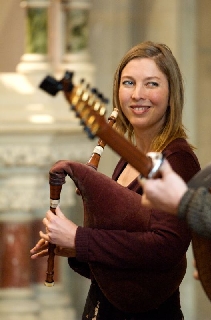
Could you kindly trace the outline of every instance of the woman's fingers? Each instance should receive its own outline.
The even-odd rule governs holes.
[[[48,249],[44,250],[43,250],[40,252],[35,253],[31,255],[31,259],[35,259],[40,258],[46,256],[48,256]]]
[[[49,242],[50,239],[48,234],[46,232],[46,234],[41,231],[40,230],[39,234],[43,241],[45,241]]]
[[[43,239],[40,239],[35,246],[35,247],[30,250],[32,260],[33,259],[34,259],[48,255],[48,242]]]
[[[34,252],[40,251],[47,248],[48,246],[48,241],[47,243],[44,239],[40,239],[37,243],[30,251],[32,253],[36,253]]]

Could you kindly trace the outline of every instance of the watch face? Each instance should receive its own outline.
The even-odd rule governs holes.
[[[211,189],[211,163],[205,167],[205,168],[201,170],[195,175],[193,177],[188,183],[188,187],[195,189],[201,186],[205,187],[206,188]]]

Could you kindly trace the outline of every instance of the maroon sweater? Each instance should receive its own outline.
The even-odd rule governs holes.
[[[128,232],[125,230],[115,230],[95,229],[84,227],[78,227],[76,235],[76,258],[69,258],[68,260],[70,267],[80,274],[89,278],[93,277],[90,273],[89,263],[99,263],[112,268],[127,269],[138,269],[148,272],[166,271],[172,268],[178,264],[184,256],[190,243],[191,237],[190,232],[185,222],[178,219],[174,216],[163,212],[142,207],[140,211],[144,214],[150,212],[150,224],[149,229],[145,232]],[[163,153],[175,171],[187,182],[200,168],[199,162],[186,141],[183,139],[176,139],[167,146]],[[114,171],[112,178],[116,181],[127,164],[122,158],[121,158]],[[127,188],[141,195],[142,190],[136,178]],[[118,202],[122,199],[116,199]]]

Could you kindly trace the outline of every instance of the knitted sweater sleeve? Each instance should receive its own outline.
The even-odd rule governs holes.
[[[186,219],[188,224],[192,230],[201,235],[208,238],[211,238],[211,194],[205,187],[201,187],[196,190],[190,189],[189,188],[182,198],[178,210],[178,217]]]

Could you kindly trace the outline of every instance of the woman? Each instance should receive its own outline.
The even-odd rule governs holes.
[[[58,245],[56,254],[67,256],[70,267],[83,276],[91,278],[91,285],[88,295],[82,319],[111,320],[148,320],[156,320],[160,319],[179,320],[184,318],[180,307],[179,286],[159,305],[143,312],[142,307],[137,300],[135,311],[127,309],[127,300],[122,308],[118,308],[113,300],[106,297],[106,292],[100,288],[99,284],[89,267],[91,263],[109,267],[116,272],[138,272],[154,275],[158,272],[165,274],[182,263],[183,272],[185,272],[184,259],[191,239],[189,231],[185,223],[168,214],[141,206],[141,198],[142,190],[137,180],[139,173],[121,158],[114,171],[112,178],[119,184],[140,195],[140,215],[149,216],[148,228],[144,232],[141,227],[139,231],[133,232],[116,228],[111,230],[95,229],[78,226],[66,218],[58,207],[55,216],[49,210],[43,222],[46,227],[46,234],[40,232],[41,240],[31,251],[33,259],[46,254],[46,240]],[[119,109],[119,117],[116,124],[117,130],[128,137],[143,154],[152,151],[163,152],[173,168],[186,182],[201,168],[191,146],[186,142],[187,136],[182,123],[182,113],[184,98],[182,77],[176,61],[170,50],[166,45],[149,42],[144,42],[132,48],[123,58],[116,71],[114,79],[113,102],[114,107]],[[129,289],[125,286],[122,295],[129,293]],[[108,288],[112,285],[108,282]]]

